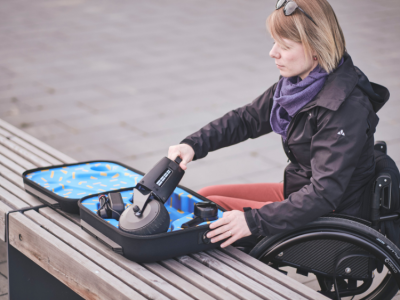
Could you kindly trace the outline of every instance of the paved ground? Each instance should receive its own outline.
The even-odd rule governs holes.
[[[265,29],[265,19],[273,9],[276,0],[185,1],[181,0],[154,1],[17,0],[4,0],[0,7],[0,117],[67,154],[79,160],[108,159],[119,161],[146,172],[167,152],[168,146],[179,143],[184,137],[226,112],[251,101],[276,81],[279,72],[268,55],[272,42]],[[388,87],[392,95],[390,101],[378,114],[381,119],[375,139],[388,141],[389,154],[400,164],[400,101],[400,77],[397,72],[399,57],[400,2],[396,0],[331,0],[347,40],[348,51],[355,62],[372,80]],[[206,159],[192,163],[182,183],[195,190],[211,184],[281,181],[286,160],[281,148],[279,135],[270,135],[210,154]]]

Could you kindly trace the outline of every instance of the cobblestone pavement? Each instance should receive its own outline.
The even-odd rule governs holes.
[[[184,137],[228,111],[250,102],[276,81],[279,73],[268,55],[272,42],[265,29],[265,19],[273,9],[276,0],[185,1],[181,0],[126,1],[45,0],[3,0],[0,6],[0,117],[63,152],[79,160],[109,159],[119,161],[146,172],[167,152],[168,146],[179,143]],[[400,1],[396,0],[331,0],[347,40],[347,47],[356,65],[360,67],[371,80],[389,87],[392,95],[390,101],[379,113],[381,119],[375,139],[387,141],[390,156],[400,165],[400,122],[398,116],[400,109],[400,77],[397,72],[399,58]],[[182,184],[195,190],[211,184],[281,181],[287,159],[282,151],[279,136],[271,134],[263,137],[212,153],[205,159],[191,163]]]

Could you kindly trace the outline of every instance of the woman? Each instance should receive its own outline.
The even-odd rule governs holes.
[[[373,146],[375,129],[379,120],[376,113],[390,97],[386,88],[369,82],[366,76],[354,66],[351,58],[346,52],[344,36],[333,9],[326,0],[278,0],[275,11],[267,19],[267,27],[275,42],[269,54],[274,59],[281,76],[278,82],[251,103],[228,113],[189,136],[179,144],[169,148],[168,157],[174,160],[178,155],[183,159],[181,166],[184,170],[190,161],[205,157],[209,152],[241,142],[249,138],[255,138],[274,131],[282,136],[284,150],[291,162],[285,170],[284,184],[270,183],[231,185],[207,187],[198,192],[228,210],[221,219],[210,225],[212,231],[207,235],[215,242],[227,239],[220,247],[225,247],[239,239],[252,234],[268,236],[306,224],[327,213],[334,212],[356,216],[361,214],[362,196],[367,184],[374,175],[375,166]]]

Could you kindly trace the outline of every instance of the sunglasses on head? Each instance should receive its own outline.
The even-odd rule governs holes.
[[[307,18],[310,19],[317,27],[317,25],[313,19],[302,9],[297,5],[297,3],[292,0],[278,0],[276,4],[276,10],[280,9],[280,8],[284,7],[284,12],[285,16],[287,16],[291,15],[298,9],[303,13],[304,13]]]

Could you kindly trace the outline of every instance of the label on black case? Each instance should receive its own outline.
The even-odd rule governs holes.
[[[156,183],[159,187],[163,187],[162,186],[171,175],[172,174],[172,170],[171,169],[167,169],[160,177],[156,182]]]

